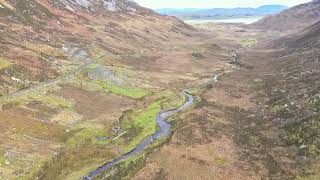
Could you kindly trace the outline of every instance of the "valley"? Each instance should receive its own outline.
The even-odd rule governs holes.
[[[11,0],[0,1],[0,159],[0,179],[137,179],[232,179],[236,180],[261,179],[319,179],[320,160],[319,100],[319,23],[316,17],[318,0],[296,7],[278,15],[271,16],[249,25],[233,23],[193,23],[189,25],[174,17],[162,16],[131,1],[91,0],[76,1],[70,0]],[[286,20],[292,11],[301,13],[307,11],[303,24],[293,24]],[[281,24],[285,21],[287,29],[277,25]]]

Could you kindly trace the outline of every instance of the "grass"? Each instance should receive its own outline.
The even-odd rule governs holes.
[[[83,88],[89,91],[98,91],[103,90],[111,93],[117,95],[127,97],[134,99],[140,99],[146,96],[151,94],[151,92],[142,88],[135,87],[133,86],[123,85],[119,85],[112,82],[96,81],[91,80],[83,76],[84,73],[89,72],[96,68],[100,64],[93,64],[89,65],[86,69],[82,70],[81,74],[71,81],[70,83],[78,87]],[[121,73],[125,73],[130,72],[125,69],[126,68],[121,68],[121,70],[117,69],[118,76]]]
[[[91,63],[93,64],[91,64],[84,69],[83,69],[81,73],[83,74],[89,72],[90,72],[99,66],[99,64]]]
[[[22,105],[22,106],[26,105],[30,102],[34,101],[38,102],[42,102],[42,103],[51,107],[67,108],[71,108],[74,107],[75,103],[73,101],[65,99],[64,98],[39,92],[32,92],[34,93],[30,93],[18,96],[6,98],[1,101],[1,103],[9,104]]]
[[[46,44],[34,44],[27,42],[25,42],[25,47],[29,49],[39,55],[47,55],[51,57],[61,58],[65,58],[66,57],[65,53],[61,50],[50,46]]]
[[[60,60],[58,61],[62,64],[60,65],[62,66],[58,67],[57,72],[61,75],[67,75],[73,72],[79,68],[82,64],[81,62],[77,61]]]
[[[156,118],[159,112],[165,109],[166,110],[173,109],[178,107],[184,103],[185,99],[181,96],[170,91],[166,91],[157,93],[152,96],[155,100],[150,104],[143,109],[136,111],[132,113],[128,114],[121,126],[128,130],[128,133],[122,138],[122,142],[119,143],[124,145],[124,151],[128,151],[132,149],[142,141],[148,136],[156,132],[158,127],[157,126]]]
[[[295,144],[300,147],[302,146],[306,146],[306,147],[302,149],[305,154],[311,155],[320,158],[320,115],[317,116],[312,118],[304,122],[300,122],[293,124],[287,126],[286,131],[287,129],[287,134],[286,139],[289,144]]]
[[[166,142],[167,142],[168,138],[166,137],[161,137],[148,146],[146,150],[139,154],[128,158],[123,161],[114,167],[109,171],[103,173],[96,179],[99,179],[107,174],[108,174],[108,179],[129,179],[139,171],[145,164],[147,154],[151,152]],[[162,100],[166,100],[167,99],[162,99],[158,101],[158,104],[154,103],[147,107],[147,113],[143,112],[145,113],[139,114],[138,112],[138,116],[132,115],[136,118],[143,118],[136,121],[134,121],[135,126],[139,126],[144,129],[146,126],[150,125],[150,129],[144,132],[139,134],[139,136],[134,138],[126,147],[126,151],[129,151],[144,139],[144,135],[149,133],[153,133],[157,130],[155,129],[156,123],[154,119],[152,122],[150,118],[155,118],[156,113],[161,110],[161,104]],[[164,96],[172,93],[170,92],[161,92],[163,93],[156,94],[159,98],[163,98],[167,96]],[[151,132],[153,128],[153,132]],[[109,172],[112,171],[112,173]]]
[[[304,176],[299,176],[295,179],[298,180],[319,180],[320,178],[320,164],[318,163],[314,163],[316,164],[313,164],[311,168],[309,169],[311,170],[306,170],[308,171],[304,174],[307,174]]]
[[[67,142],[68,145],[72,147],[86,146],[89,145],[105,145],[109,142],[107,140],[103,140],[99,141],[95,139],[98,137],[103,137],[107,136],[106,130],[97,128],[85,128],[87,129],[83,129],[78,132],[75,133]]]
[[[78,180],[83,179],[83,176],[96,169],[97,167],[101,166],[101,163],[92,163],[94,164],[87,165],[83,168],[80,169],[82,170],[75,170],[71,173],[67,175],[64,177],[63,178],[63,179],[68,180]]]
[[[130,76],[134,76],[135,74],[135,72],[127,68],[112,66],[114,67],[109,67],[114,71],[115,75],[119,77],[124,76],[126,77],[130,75]]]
[[[77,76],[65,82],[62,83],[65,85],[67,85],[77,87],[91,92],[102,91],[104,90],[100,85],[95,82],[84,78],[84,76],[80,75]]]
[[[214,159],[214,163],[219,166],[225,166],[227,164],[227,160],[223,157],[218,157]]]
[[[158,113],[159,112],[161,111],[161,103],[162,102],[158,101],[151,104],[145,109],[141,113],[137,113],[134,117],[135,121],[134,122],[134,126],[140,127],[149,131],[150,132],[144,132],[147,134],[151,134],[149,133],[155,132],[156,128],[157,125],[155,120]]]
[[[142,141],[148,136],[156,132],[157,128],[156,118],[157,114],[161,111],[161,106],[160,101],[156,101],[148,106],[144,109],[137,112],[135,112],[128,118],[130,122],[126,122],[125,128],[128,129],[129,132],[124,136],[125,140],[120,138],[120,142],[121,140],[123,141],[119,143],[123,146],[124,151],[129,151],[139,144]]]
[[[89,53],[90,53],[90,55],[93,59],[94,62],[104,64],[104,65],[117,64],[119,65],[119,60],[122,58],[118,55],[116,55],[102,49],[98,47],[95,47],[91,49]]]
[[[297,180],[319,180],[320,179],[320,175],[310,175],[312,176],[302,177],[300,176],[295,179]]]
[[[0,56],[0,70],[4,69],[11,66],[13,63],[9,60],[5,58],[1,58]]]
[[[66,147],[63,153],[61,153],[61,158],[47,162],[47,164],[41,167],[45,173],[44,178],[50,178],[57,177],[65,179],[71,179],[80,178],[103,163],[110,159],[114,159],[117,155],[115,155],[105,146],[110,144],[110,140],[107,139],[99,141],[95,138],[100,137],[106,137],[108,134],[108,127],[97,126],[93,126],[89,124],[82,124],[72,130],[71,133],[72,134],[66,142]],[[123,124],[126,129],[138,129],[137,133],[130,137],[129,141],[123,137],[121,137],[112,143],[118,147],[123,148],[124,152],[130,150],[142,141],[147,136],[154,133],[157,129],[156,118],[157,114],[165,107],[171,109],[183,103],[184,98],[178,94],[170,91],[164,91],[166,92],[156,93],[150,98],[155,99],[154,102],[148,105],[144,108],[131,113],[129,119]],[[142,168],[145,162],[145,154],[148,153],[144,151],[143,153],[132,157],[122,162],[116,167],[116,173],[112,174],[110,178],[114,178],[115,179],[121,177],[127,178],[136,173],[140,169]],[[154,143],[153,145],[157,144],[159,141],[163,142],[164,138]],[[62,168],[64,171],[60,172]]]
[[[260,138],[257,136],[251,135],[253,136],[249,136],[249,138],[248,142],[250,146],[255,147],[259,146],[261,143],[260,142]]]
[[[167,110],[175,108],[180,106],[184,104],[186,100],[182,95],[175,93],[170,92],[171,95],[167,97],[165,101],[163,101],[161,105],[162,107],[162,109],[166,109]]]
[[[107,161],[107,160],[115,158],[116,154],[115,154],[107,148],[103,148],[95,146],[89,147],[91,146],[80,146],[78,147],[70,147],[62,150],[58,158],[54,158],[50,161],[48,161],[42,166],[42,170],[38,174],[42,173],[42,179],[81,179],[84,175],[88,173]]]
[[[253,39],[244,39],[240,40],[240,45],[243,47],[251,47],[255,45],[256,43],[257,45],[257,40]]]
[[[115,171],[115,173],[112,173],[108,174],[107,179],[131,179],[145,164],[146,157],[146,153],[141,153],[141,154],[134,156],[131,157],[120,163],[113,168],[113,169],[117,169]],[[104,179],[103,177],[107,175],[105,174],[109,172],[104,172],[106,173],[103,173],[95,179]]]
[[[66,126],[71,126],[82,119],[82,116],[75,112],[71,110],[68,109],[66,110],[61,111],[52,118],[52,120]]]
[[[25,180],[34,179],[34,178],[36,175],[41,169],[41,165],[43,165],[45,163],[46,159],[44,158],[38,157],[34,157],[33,160],[33,164],[31,168],[27,169],[27,170],[26,174],[21,177],[21,180]],[[22,166],[22,168],[26,168],[24,167]]]
[[[103,89],[114,94],[121,96],[123,96],[135,99],[139,99],[144,97],[151,93],[141,88],[134,87],[122,86],[116,85],[112,83],[98,82],[97,82]]]
[[[276,105],[271,109],[271,113],[272,112],[275,114],[280,114],[280,115],[285,113],[286,111],[286,107],[283,105]]]
[[[0,148],[0,169],[9,172],[16,172],[13,174],[7,174],[8,179],[19,179],[23,180],[34,179],[34,175],[40,170],[41,166],[44,162],[44,158],[41,156],[33,154],[23,155],[14,155],[14,156],[7,159],[4,156],[5,150]],[[8,164],[4,164],[7,160]]]
[[[6,159],[5,158],[4,156],[5,152],[4,150],[0,148],[0,166],[4,164]]]

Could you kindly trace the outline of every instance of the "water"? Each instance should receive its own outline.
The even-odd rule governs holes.
[[[189,24],[206,23],[210,22],[219,23],[235,23],[250,24],[255,22],[263,18],[264,17],[243,17],[239,18],[235,18],[215,19],[200,19],[188,20],[184,20],[185,22]]]
[[[105,164],[93,171],[83,178],[83,180],[90,180],[96,177],[102,173],[108,170],[122,161],[137,154],[141,152],[146,148],[154,141],[163,136],[167,136],[170,135],[171,131],[171,126],[167,121],[166,123],[166,119],[173,115],[178,113],[192,105],[193,101],[193,96],[183,91],[182,93],[187,99],[187,100],[183,105],[176,109],[172,110],[159,112],[156,119],[159,129],[156,133],[148,137],[132,150]]]

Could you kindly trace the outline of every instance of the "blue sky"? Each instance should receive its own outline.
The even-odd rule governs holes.
[[[261,5],[272,4],[280,4],[290,6],[292,6],[311,1],[312,0],[249,0],[196,0],[134,0],[137,2],[141,5],[146,7],[155,9],[158,8],[222,8],[243,7],[257,7]]]

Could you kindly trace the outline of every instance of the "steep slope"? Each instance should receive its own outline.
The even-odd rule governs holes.
[[[288,39],[290,39],[288,43],[286,44],[290,47],[297,48],[299,47],[304,48],[316,48],[320,49],[320,33],[319,35],[320,29],[320,21],[317,22],[311,26],[305,29],[299,33],[293,35]]]
[[[320,143],[319,139],[320,135],[320,97],[319,93],[320,75],[320,21],[304,29],[273,41],[273,49],[281,49],[280,54],[274,60],[269,62],[270,69],[271,74],[267,81],[269,102],[268,104],[273,115],[274,123],[279,126],[282,131],[280,136],[287,145],[295,148],[294,158],[300,169],[305,179],[319,179],[320,176],[319,171]]]
[[[307,3],[296,6],[284,11],[279,14],[275,15],[271,15],[266,17],[259,21],[251,25],[250,27],[273,30],[284,31],[296,31],[300,29],[300,30],[313,24],[319,20],[320,18],[320,1],[318,0],[314,0],[311,2]]]
[[[79,179],[108,160],[112,159],[129,150],[148,136],[156,131],[156,114],[162,110],[177,108],[185,99],[179,95],[183,79],[194,79],[192,68],[206,70],[205,62],[193,61],[191,54],[192,49],[182,50],[187,44],[185,39],[196,33],[194,29],[176,18],[161,16],[128,0],[0,0],[0,179]],[[181,48],[183,61],[177,61],[175,57],[158,59],[176,48]],[[175,44],[171,41],[180,42],[184,45]]]
[[[149,52],[163,45],[169,40],[185,36],[187,31],[193,29],[175,18],[160,16],[148,9],[142,8],[132,1],[122,0],[102,0],[98,1],[82,0],[28,0],[24,1],[18,0],[0,0],[1,7],[0,16],[1,21],[0,26],[1,50],[0,50],[2,62],[6,67],[1,67],[1,90],[0,94],[4,94],[28,87],[43,81],[50,79],[54,79],[65,73],[67,68],[71,63],[67,53],[63,49],[64,46],[78,46],[85,47],[89,54],[100,48],[111,55],[132,54],[139,52]],[[83,62],[74,62],[80,64]],[[15,73],[19,70],[19,74]]]

